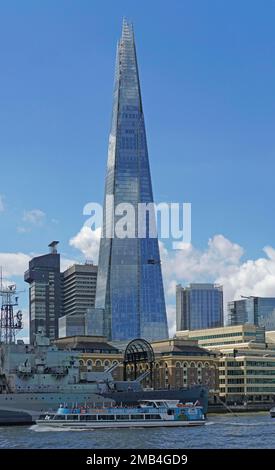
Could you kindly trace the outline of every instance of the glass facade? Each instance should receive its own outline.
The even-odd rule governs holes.
[[[104,309],[103,333],[110,339],[121,341],[141,337],[150,341],[168,337],[166,312],[158,242],[158,238],[149,238],[149,217],[144,218],[144,238],[138,238],[137,208],[139,203],[153,203],[153,198],[144,120],[133,30],[132,25],[124,21],[121,39],[118,44],[116,65],[112,122],[109,142],[108,159],[105,192],[103,229],[100,247],[96,299],[96,307]],[[111,195],[115,209],[119,203],[130,203],[135,209],[134,237],[119,238],[112,230],[122,216],[116,216],[108,201]]]
[[[237,325],[247,323],[253,324],[259,326],[265,327],[265,331],[270,331],[275,330],[275,298],[252,297],[248,297],[240,300],[233,301],[228,303],[228,316],[230,325]]]
[[[25,274],[24,279],[29,285],[29,313],[30,335],[30,344],[34,342],[36,334],[42,327],[47,337],[53,340],[58,338],[58,320],[62,313],[61,285],[60,262],[60,255],[56,253],[48,254],[33,258],[29,263],[29,269]]]
[[[177,302],[176,306],[177,318],[177,331],[184,330],[193,330],[218,327],[223,326],[223,287],[212,284],[190,284],[189,287],[184,288],[180,285],[177,286],[176,296]]]
[[[89,336],[101,336],[103,331],[103,325],[104,309],[94,308],[92,308],[87,310],[87,312],[85,316],[85,334]]]

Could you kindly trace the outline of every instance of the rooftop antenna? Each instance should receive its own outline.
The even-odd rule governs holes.
[[[86,259],[85,261],[85,265],[94,265],[94,263],[92,259]]]
[[[21,310],[18,310],[15,314],[14,307],[18,306],[18,292],[15,284],[13,284],[6,286],[3,285],[3,270],[1,266],[1,275],[0,296],[2,300],[0,319],[0,343],[10,344],[15,343],[15,337],[17,332],[23,328],[23,324],[22,319],[23,315]]]

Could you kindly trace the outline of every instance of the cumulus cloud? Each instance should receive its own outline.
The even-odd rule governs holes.
[[[166,306],[168,325],[169,333],[170,337],[173,337],[175,335],[176,329],[176,306],[172,304],[167,304]]]
[[[77,235],[70,239],[69,244],[82,252],[86,259],[94,260],[94,264],[98,262],[99,245],[100,244],[101,228],[97,228],[96,230],[92,230],[89,226],[83,226]]]
[[[8,277],[19,276],[23,276],[24,272],[28,269],[28,264],[30,260],[31,259],[29,255],[19,252],[17,253],[0,253],[0,264],[3,268],[3,276]]]
[[[4,212],[5,208],[4,200],[4,196],[2,195],[0,195],[0,213],[3,212]]]

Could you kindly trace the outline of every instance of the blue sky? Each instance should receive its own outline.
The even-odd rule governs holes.
[[[49,0],[45,2],[2,0],[0,6],[0,162],[2,212],[0,207],[0,253],[42,253],[53,238],[61,241],[60,249],[67,258],[81,258],[80,252],[69,244],[69,240],[78,233],[85,219],[82,213],[83,205],[90,201],[102,202],[111,111],[116,42],[120,35],[123,15],[134,22],[154,192],[156,201],[192,202],[192,243],[199,250],[205,250],[209,239],[219,233],[243,248],[243,260],[261,258],[263,246],[274,245],[275,100],[274,96],[275,74],[274,50],[275,46],[275,2],[271,0],[260,1],[246,0],[180,0],[163,1]],[[35,209],[45,214],[29,225],[28,213]]]

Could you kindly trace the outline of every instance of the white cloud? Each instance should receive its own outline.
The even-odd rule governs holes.
[[[33,209],[29,211],[24,211],[23,218],[22,217],[23,222],[29,223],[29,224],[41,226],[44,223],[46,215],[42,210],[38,209]]]
[[[60,268],[62,272],[69,268],[71,266],[78,263],[80,261],[78,260],[61,257],[60,262]]]
[[[17,231],[20,233],[29,233],[35,227],[40,227],[44,225],[46,219],[46,215],[42,210],[38,209],[33,209],[28,211],[24,211],[22,219],[23,224],[17,227]]]
[[[176,306],[172,304],[167,304],[166,306],[168,325],[169,333],[170,337],[173,337],[175,335],[176,329]]]
[[[19,276],[23,276],[24,272],[28,269],[28,264],[30,260],[31,259],[29,255],[19,252],[17,253],[0,253],[0,264],[3,268],[3,276],[8,277]]]
[[[99,248],[101,232],[101,228],[97,228],[96,230],[92,230],[89,226],[83,226],[77,235],[70,239],[69,244],[74,247],[81,251],[84,255],[86,259],[92,260],[96,264],[98,261]]]
[[[0,213],[3,212],[4,212],[5,208],[4,200],[4,196],[2,195],[0,195]]]

